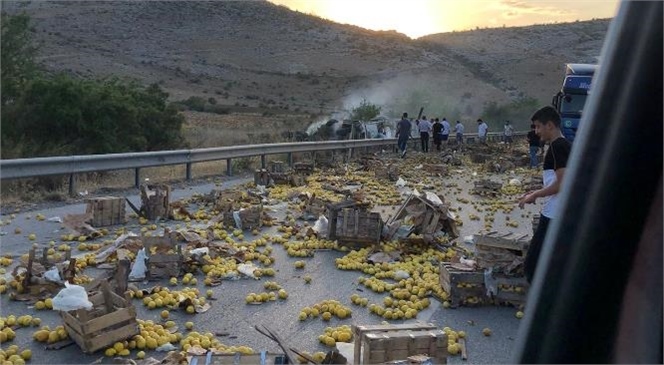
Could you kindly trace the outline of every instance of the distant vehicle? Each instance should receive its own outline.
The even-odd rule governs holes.
[[[368,121],[356,121],[346,120],[340,121],[336,119],[331,119],[321,125],[312,133],[308,135],[308,140],[312,141],[329,140],[367,139],[380,138],[390,138],[394,137],[394,132],[392,124],[386,117],[378,117]]]
[[[562,122],[562,130],[563,134],[568,140],[573,141],[575,137],[591,85],[593,76],[597,68],[597,65],[585,64],[566,64],[565,71],[565,76],[563,81],[562,88],[554,97],[552,103],[561,116]]]

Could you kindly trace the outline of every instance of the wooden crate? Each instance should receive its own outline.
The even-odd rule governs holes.
[[[271,161],[270,164],[270,172],[273,173],[285,173],[286,171],[285,167],[284,166],[284,162],[282,161]]]
[[[108,196],[106,197],[90,198],[86,200],[87,204],[86,213],[91,216],[91,220],[90,224],[94,227],[99,227],[123,224],[127,223],[126,216],[126,205],[124,197],[116,197]]]
[[[314,164],[311,162],[298,162],[293,164],[293,168],[296,172],[300,173],[309,174],[313,172],[314,168]]]
[[[476,253],[475,257],[478,267],[482,269],[491,269],[495,273],[503,273],[511,275],[523,275],[523,264],[529,244],[528,235],[517,235],[513,233],[505,233],[491,232],[486,234],[476,236],[475,249]]]
[[[139,328],[136,318],[136,312],[129,297],[122,298],[110,290],[108,283],[102,282],[101,286],[102,291],[88,297],[93,304],[93,308],[89,310],[80,309],[75,311],[60,312],[64,323],[64,327],[70,338],[86,353],[92,353],[98,350],[111,346],[116,342],[125,340],[139,333]]]
[[[526,302],[529,285],[525,277],[513,277],[502,275],[494,275],[494,279],[497,284],[497,292],[493,297],[494,303],[499,305],[503,304],[507,304],[522,308]]]
[[[244,209],[240,209],[238,213],[241,221],[242,229],[245,230],[251,230],[262,227],[263,208],[262,205],[257,205]]]
[[[182,269],[184,258],[180,246],[172,235],[167,234],[162,237],[142,237],[144,247],[146,251],[147,260],[146,262],[148,271],[147,276],[148,280],[157,280],[163,278],[178,277]],[[156,247],[157,253],[151,254],[151,247]],[[172,250],[176,253],[167,253]]]
[[[376,244],[380,242],[383,226],[383,222],[379,213],[351,207],[338,210],[336,214],[330,216],[330,220],[335,220],[334,229],[330,229],[330,239],[339,241],[341,243],[368,244]]]
[[[143,184],[140,189],[141,191],[141,215],[150,220],[153,220],[158,218],[167,219],[170,214],[169,210],[170,198],[170,186],[162,184]]]
[[[39,296],[47,292],[54,294],[58,293],[64,285],[44,279],[42,270],[35,267],[41,265],[45,271],[57,266],[61,279],[64,281],[72,282],[76,272],[76,259],[71,257],[71,252],[67,251],[62,259],[58,260],[54,260],[48,257],[47,249],[43,249],[40,255],[34,247],[29,251],[28,260],[25,267],[26,271],[22,281],[22,285],[25,291],[35,296]]]
[[[430,323],[426,324],[422,323],[414,323],[416,324],[380,325],[363,325],[357,326],[353,325],[352,328],[354,340],[354,364],[359,365],[362,358],[361,354],[364,349],[366,356],[366,347],[363,347],[365,342],[364,343],[363,337],[370,333],[386,333],[392,331],[419,330],[435,330],[436,326]]]
[[[256,169],[254,173],[254,181],[255,185],[257,185],[268,186],[270,182],[270,173],[265,169]]]
[[[425,354],[433,358],[433,363],[438,364],[446,364],[448,354],[447,350],[448,344],[447,335],[441,330],[420,330],[418,331],[402,331],[379,333],[369,333],[364,336],[364,352],[362,358],[364,364],[382,364],[388,361],[399,360],[404,360],[409,356]]]
[[[478,270],[468,271],[455,267],[455,263],[446,262],[440,263],[440,282],[443,289],[449,296],[448,300],[451,307],[456,307],[461,305],[478,304],[489,299],[486,296],[486,288],[484,282],[484,273]],[[479,299],[478,303],[473,303],[473,301],[468,301],[468,297],[474,297]]]
[[[200,355],[192,355],[188,363],[188,364],[193,365],[255,365],[259,364],[272,365],[282,365],[289,364],[288,359],[283,353],[270,353],[270,352],[247,355],[243,355],[239,353],[233,354],[216,354],[212,352],[207,352],[206,354]],[[264,357],[264,361],[261,361],[262,357]]]

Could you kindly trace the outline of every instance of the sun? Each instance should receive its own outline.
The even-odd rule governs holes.
[[[425,35],[445,31],[445,13],[441,11],[441,0],[411,0],[407,2],[400,0],[363,0],[359,1],[341,0],[296,1],[290,0],[271,0],[271,2],[304,12],[316,15],[336,22],[356,25],[364,28],[376,30],[394,30],[412,38],[416,38]]]

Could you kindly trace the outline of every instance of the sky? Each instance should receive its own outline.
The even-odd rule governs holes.
[[[536,0],[267,0],[273,3],[340,23],[350,24],[374,30],[395,30],[412,38],[420,37],[428,34],[475,29],[479,27],[525,26],[535,24],[589,20],[595,18],[611,18],[617,13],[618,0],[557,0],[552,1]]]

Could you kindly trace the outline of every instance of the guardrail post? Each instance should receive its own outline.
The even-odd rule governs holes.
[[[266,157],[263,153],[263,155],[261,155],[261,169],[265,169],[266,167]]]
[[[228,158],[227,160],[226,158],[226,175],[228,176],[232,176],[232,159]]]
[[[141,187],[140,186],[140,168],[135,168],[134,185],[137,188]]]
[[[287,155],[287,159],[289,167],[292,167],[293,165],[293,153],[291,152],[290,151]]]
[[[192,165],[191,163],[187,163],[186,166],[186,180],[189,181],[192,179]]]
[[[69,177],[69,195],[73,197],[77,193],[75,192],[76,188],[75,179],[75,174],[70,174]]]

